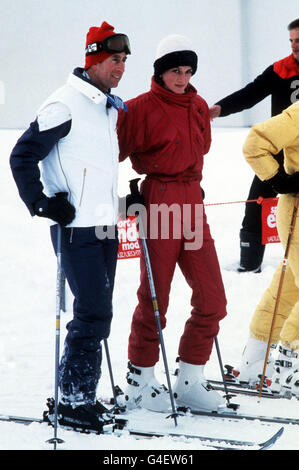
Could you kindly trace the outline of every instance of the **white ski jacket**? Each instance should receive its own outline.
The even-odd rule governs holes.
[[[102,225],[113,225],[117,223],[118,209],[118,157],[119,151],[116,130],[116,124],[118,112],[115,108],[106,106],[107,98],[99,89],[76,75],[70,74],[66,84],[53,93],[43,104],[38,111],[37,119],[40,133],[71,120],[71,128],[66,136],[58,140],[47,156],[41,161],[42,179],[45,194],[51,198],[58,192],[64,191],[68,193],[68,199],[74,206],[76,210],[76,217],[68,227],[82,227]]]

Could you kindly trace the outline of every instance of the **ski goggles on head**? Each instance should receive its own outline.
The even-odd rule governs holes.
[[[131,50],[129,41],[128,37],[124,34],[116,34],[106,38],[100,42],[95,42],[88,44],[85,51],[86,55],[90,55],[105,51],[112,54],[117,53],[125,52],[127,54],[131,54]]]

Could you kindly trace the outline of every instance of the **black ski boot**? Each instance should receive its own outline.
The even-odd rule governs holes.
[[[265,246],[261,242],[261,237],[258,233],[253,233],[242,230],[240,232],[240,265],[237,271],[241,273],[247,272],[260,273],[265,250]]]
[[[108,411],[103,405],[98,402],[94,405],[90,404],[86,404],[73,407],[70,405],[59,402],[57,408],[58,420],[58,424],[63,427],[69,428],[82,432],[94,432],[98,434],[104,433],[104,426],[114,423],[114,416],[108,412]],[[45,421],[52,425],[54,424],[55,410],[55,402],[53,398],[47,400],[48,411],[45,411],[43,417]]]

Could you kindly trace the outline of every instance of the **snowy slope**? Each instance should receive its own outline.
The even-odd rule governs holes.
[[[9,169],[8,160],[11,149],[22,131],[0,131],[1,165],[0,180],[1,194],[0,203],[1,225],[0,237],[1,245],[1,269],[0,296],[1,300],[0,329],[0,412],[30,416],[41,416],[47,398],[54,394],[55,306],[56,261],[52,251],[46,221],[31,217],[19,197]],[[235,271],[239,258],[239,242],[238,235],[244,210],[244,203],[207,206],[206,211],[218,253],[228,300],[228,316],[221,323],[221,330],[218,338],[224,363],[238,364],[248,333],[248,326],[253,312],[283,255],[283,250],[279,244],[267,245],[262,274],[239,274]],[[246,199],[253,173],[244,160],[241,149],[249,129],[213,129],[213,143],[205,164],[203,184],[206,195],[206,204],[225,202],[242,201]],[[109,345],[116,383],[124,388],[127,360],[127,342],[131,317],[136,304],[136,293],[139,277],[139,260],[119,260],[117,271],[114,301],[114,317]],[[205,449],[204,445],[196,441],[180,439],[176,440],[168,438],[137,441],[133,437],[91,436],[60,430],[59,434],[66,442],[59,448],[69,450],[130,450],[139,449],[198,450]],[[190,290],[177,270],[172,288],[167,327],[164,334],[170,369],[174,369],[179,337],[190,310]],[[215,435],[228,434],[233,438],[267,438],[279,425],[261,426],[259,422],[226,423],[204,418],[179,420],[179,427],[190,432]],[[27,427],[18,424],[0,423],[0,450],[49,450],[49,445],[44,442],[52,436],[53,430],[45,425],[33,424]],[[262,400],[258,404],[256,399],[241,397],[234,400],[241,404],[241,410],[253,413],[299,417],[299,400]],[[299,426],[288,426],[274,449],[299,449]],[[150,416],[145,412],[137,412],[138,419],[143,418],[156,429],[167,427],[173,431],[174,424],[160,415]],[[134,174],[128,161],[120,165],[120,196],[128,192],[128,181]],[[103,360],[103,373],[98,390],[100,396],[111,396],[111,389],[105,359]],[[215,350],[206,368],[206,377],[221,378]],[[72,317],[72,296],[67,291],[67,312],[62,314],[62,340],[65,332],[65,325]],[[157,375],[165,382],[162,361],[157,365]]]

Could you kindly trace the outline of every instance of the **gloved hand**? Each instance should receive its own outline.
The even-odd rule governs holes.
[[[75,217],[75,209],[73,205],[66,199],[67,193],[57,193],[55,196],[50,198],[46,197],[36,202],[34,206],[34,211],[37,216],[51,219],[56,222],[62,226],[65,226],[71,223]]]
[[[130,215],[135,215],[135,211],[131,210],[130,212],[130,206],[131,206],[136,204],[145,206],[145,201],[143,196],[139,193],[135,193],[137,194],[129,194],[123,198],[119,198],[119,212],[122,219],[124,220]]]
[[[282,194],[294,193],[298,193],[299,191],[299,172],[296,172],[291,175],[289,175],[282,169],[280,169],[276,175],[267,181],[268,181],[276,192]]]

